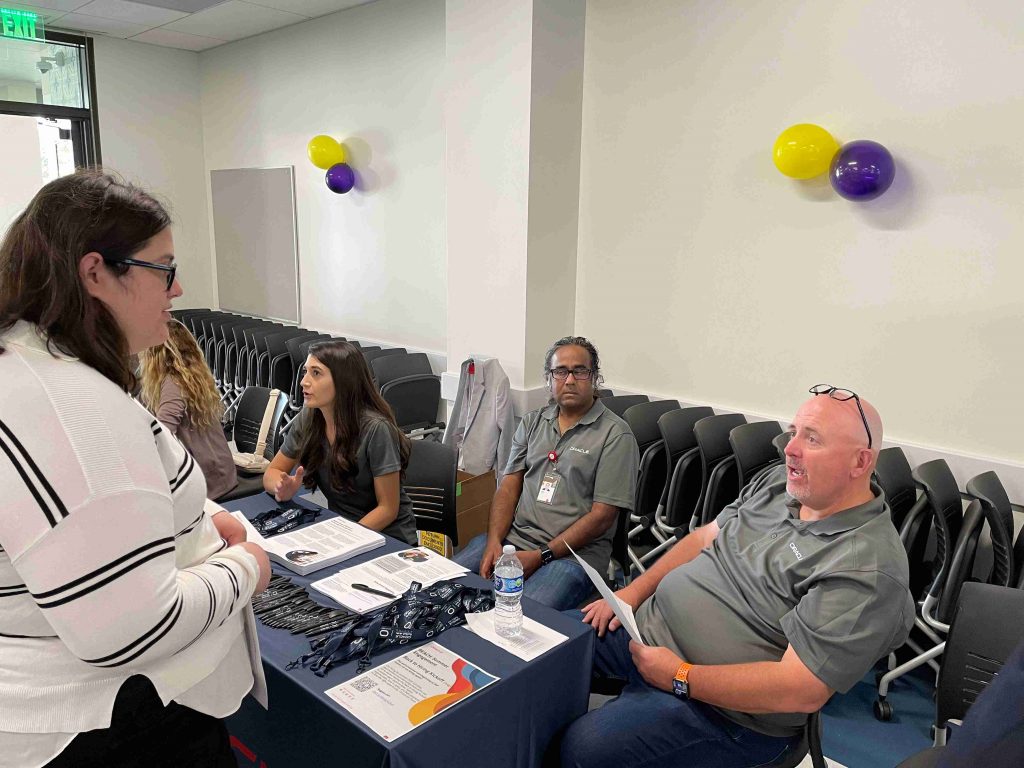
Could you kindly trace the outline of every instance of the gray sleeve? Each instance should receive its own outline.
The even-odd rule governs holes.
[[[638,446],[633,434],[624,432],[611,438],[603,446],[596,473],[593,501],[607,504],[626,509],[633,510],[637,480],[639,460]]]
[[[873,571],[847,571],[831,574],[814,585],[793,609],[782,617],[781,626],[798,657],[811,672],[833,690],[844,693],[855,685],[878,659],[887,655],[905,640],[914,618],[906,613],[913,610],[913,603],[905,586],[881,572]]]
[[[373,477],[378,477],[401,471],[401,458],[398,441],[387,424],[379,420],[374,420],[368,424],[363,438],[367,462]]]
[[[526,470],[527,444],[531,426],[538,416],[538,413],[528,413],[521,421],[514,434],[508,460],[503,474],[506,475]]]
[[[741,491],[739,496],[735,501],[724,507],[715,520],[720,530],[731,518],[737,517],[739,508],[755,494],[769,485],[785,481],[786,469],[784,465],[764,474],[757,482],[748,483]]]
[[[310,421],[312,415],[308,408],[304,408],[292,423],[286,435],[280,450],[283,455],[290,459],[297,459],[301,450],[303,440],[309,427]]]

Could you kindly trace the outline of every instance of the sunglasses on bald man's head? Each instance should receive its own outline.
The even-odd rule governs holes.
[[[873,442],[871,432],[859,397],[856,393],[849,389],[839,388],[825,384],[819,384],[810,388],[808,392],[816,396],[821,395],[826,395],[833,399],[843,402],[853,399],[855,401],[867,435],[869,449],[873,447]]]

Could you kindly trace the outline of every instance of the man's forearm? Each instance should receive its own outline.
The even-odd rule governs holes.
[[[582,547],[598,538],[608,530],[609,526],[614,525],[618,514],[618,508],[603,504],[595,503],[590,511],[549,542],[548,546],[556,558],[571,556],[568,546],[578,552]]]
[[[715,706],[753,714],[799,712],[813,713],[822,707],[832,692],[817,679],[809,684],[789,672],[783,662],[753,662],[744,664],[703,666],[699,664],[691,668],[688,677],[691,697]]]
[[[518,500],[518,494],[515,494],[503,484],[497,490],[493,499],[490,514],[488,529],[488,538],[493,541],[502,542],[510,531]]]

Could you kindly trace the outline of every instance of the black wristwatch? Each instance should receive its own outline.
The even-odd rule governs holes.
[[[556,559],[554,554],[549,547],[544,547],[540,552],[541,559],[542,565],[546,565]]]

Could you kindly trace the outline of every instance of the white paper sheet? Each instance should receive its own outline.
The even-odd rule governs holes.
[[[645,644],[638,630],[631,606],[618,599],[610,589],[599,574],[566,544],[568,549],[582,566],[601,595],[611,606],[615,615],[633,640],[641,644]]]
[[[366,613],[392,603],[393,599],[353,589],[351,585],[357,583],[395,595],[396,599],[404,593],[415,580],[423,587],[468,573],[467,569],[425,547],[416,547],[381,556],[363,564],[351,566],[330,576],[311,583],[312,587],[350,609],[360,613]]]
[[[499,679],[433,641],[328,690],[326,694],[386,741],[391,742],[453,705]]]
[[[497,635],[494,626],[494,610],[484,612],[466,614],[466,628],[501,648],[526,661],[530,661],[567,640],[567,637],[529,618],[524,615],[522,630],[519,636],[512,638],[507,638]]]

